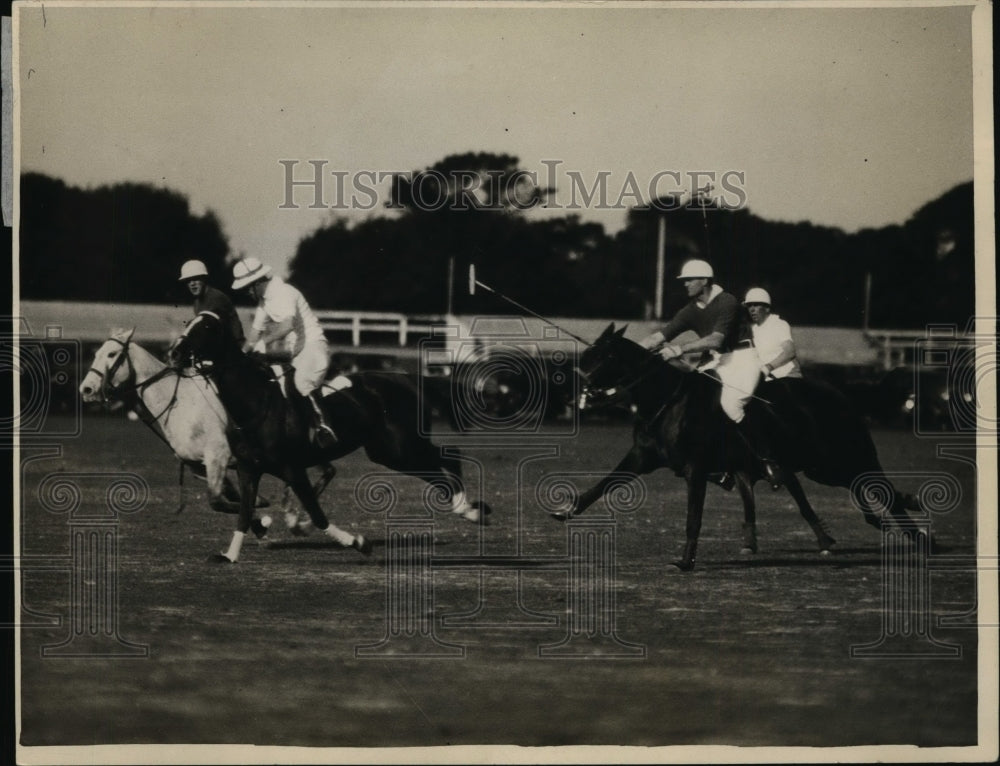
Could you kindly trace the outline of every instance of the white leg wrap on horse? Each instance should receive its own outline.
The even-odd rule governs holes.
[[[352,546],[354,542],[354,536],[338,528],[331,523],[324,531],[327,535],[343,546],[348,547]]]
[[[464,492],[460,491],[454,494],[452,501],[453,509],[453,513],[460,515],[469,520],[474,521],[478,521],[480,512],[469,503]]]
[[[232,539],[229,548],[224,555],[232,562],[237,562],[241,550],[245,535],[245,533],[238,531],[234,531]]]

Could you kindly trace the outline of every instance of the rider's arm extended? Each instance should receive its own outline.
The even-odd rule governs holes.
[[[689,329],[688,325],[684,320],[683,309],[675,317],[665,324],[661,330],[651,334],[640,341],[640,345],[648,349],[656,349],[660,347],[677,336]]]
[[[766,362],[762,365],[762,369],[766,374],[770,374],[774,370],[795,359],[797,355],[793,342],[790,340],[782,341],[780,353],[772,359]]]
[[[676,344],[674,347],[679,350],[679,354],[685,354],[691,352],[697,352],[717,350],[723,343],[725,336],[722,332],[714,331],[704,337],[682,344]]]
[[[251,328],[247,336],[243,348],[245,352],[252,350],[259,342],[263,341],[265,347],[269,344],[284,338],[293,330],[293,317],[287,317],[277,321],[272,318],[259,306]]]
[[[730,329],[738,320],[738,308],[735,300],[724,293],[716,298],[705,311],[711,312],[712,316],[711,330],[697,339],[680,344],[668,344],[659,352],[664,359],[670,359],[684,354],[718,350],[723,344]],[[690,303],[677,316],[674,321],[681,319],[684,311],[693,311]],[[664,335],[671,339],[680,333],[674,332],[673,336],[667,334],[668,326],[665,330]],[[684,325],[691,325],[689,321]]]
[[[277,322],[271,322],[261,333],[258,339],[263,341],[267,345],[285,338],[293,329],[293,320],[288,318]]]

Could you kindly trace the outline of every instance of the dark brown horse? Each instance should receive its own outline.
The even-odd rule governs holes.
[[[453,511],[469,521],[480,522],[489,511],[485,505],[469,503],[465,495],[459,459],[445,454],[420,432],[420,424],[430,421],[422,416],[417,386],[407,375],[371,372],[348,376],[351,387],[324,396],[323,403],[338,440],[331,448],[320,448],[308,438],[311,404],[296,391],[290,374],[284,375],[284,386],[266,362],[244,353],[223,330],[220,320],[210,312],[201,312],[170,351],[174,361],[191,359],[214,380],[231,425],[226,433],[236,462],[240,482],[241,508],[231,548],[215,560],[235,561],[250,523],[259,481],[264,473],[278,477],[291,487],[315,526],[342,545],[370,554],[372,544],[329,523],[319,504],[306,472],[308,467],[323,466],[362,447],[373,462],[434,484],[449,495]]]
[[[693,570],[709,474],[727,472],[734,475],[745,509],[745,548],[756,549],[753,483],[763,477],[758,460],[718,404],[721,382],[715,375],[663,361],[659,356],[624,337],[624,327],[617,331],[612,323],[580,357],[579,370],[584,380],[584,396],[605,400],[627,397],[637,413],[633,446],[609,476],[581,495],[573,506],[553,515],[561,520],[580,513],[597,500],[622,473],[641,475],[666,466],[685,478],[688,485],[686,543],[682,558],[674,564],[684,571]],[[865,521],[880,530],[887,516],[898,521],[908,533],[914,528],[905,509],[920,510],[915,497],[898,492],[885,476],[867,426],[839,391],[819,381],[789,378],[762,383],[747,409],[747,416],[766,418],[783,480],[801,513],[815,532],[822,552],[834,543],[808,501],[795,475],[798,471],[821,484],[848,488]]]

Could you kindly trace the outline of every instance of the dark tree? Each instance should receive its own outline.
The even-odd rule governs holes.
[[[172,303],[183,299],[177,280],[181,264],[192,257],[204,261],[215,283],[224,288],[229,282],[225,262],[228,246],[219,221],[211,211],[200,217],[191,213],[187,199],[175,192],[146,185],[126,183],[83,190],[41,174],[27,173],[21,179],[20,288],[23,299]]]

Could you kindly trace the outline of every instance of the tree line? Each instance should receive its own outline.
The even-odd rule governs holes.
[[[432,166],[393,178],[386,212],[355,223],[337,219],[302,238],[288,265],[289,280],[300,287],[314,308],[401,312],[410,314],[503,313],[517,310],[485,293],[469,296],[465,283],[470,262],[484,283],[538,311],[553,316],[649,318],[654,308],[656,259],[662,221],[666,283],[664,312],[669,316],[685,299],[672,280],[684,259],[698,256],[712,261],[720,284],[738,293],[754,283],[770,289],[779,313],[799,325],[863,326],[868,280],[868,322],[871,327],[918,328],[930,323],[965,323],[975,312],[972,182],[961,184],[920,208],[904,223],[849,234],[837,228],[766,220],[745,209],[677,205],[675,200],[630,210],[624,229],[613,235],[575,215],[532,221],[522,210],[544,203],[554,190],[532,186],[515,156],[470,152],[449,156]],[[180,264],[189,257],[204,260],[211,273],[225,273],[229,246],[216,214],[192,215],[186,198],[175,191],[138,184],[119,184],[84,190],[32,172],[21,178],[20,290],[23,298],[136,302],[177,302],[176,278]],[[419,204],[429,198],[441,204]]]

